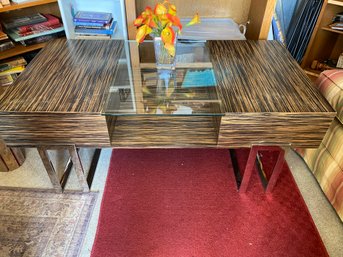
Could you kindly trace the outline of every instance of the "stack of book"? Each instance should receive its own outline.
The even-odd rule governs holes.
[[[20,73],[25,69],[25,65],[27,65],[26,61],[23,57],[19,56],[14,58],[3,61],[0,64],[0,86],[8,86],[12,84]]]
[[[13,18],[3,21],[3,25],[9,37],[16,42],[20,42],[24,45],[30,45],[38,43],[45,42],[54,37],[64,35],[64,29],[62,24],[58,18],[50,14],[44,14],[36,13],[31,15]]]
[[[1,26],[0,27],[0,52],[1,52],[14,47],[14,46],[13,42],[9,39],[7,34],[2,31]]]
[[[333,23],[329,25],[330,28],[336,30],[343,30],[343,12],[341,13],[336,14],[336,15],[333,19]]]
[[[111,13],[99,12],[90,12],[80,11],[76,13],[73,20],[75,27],[75,37],[78,39],[110,39],[116,29],[117,23],[113,18]]]

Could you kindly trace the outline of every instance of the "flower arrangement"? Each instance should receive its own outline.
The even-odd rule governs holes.
[[[175,55],[175,47],[174,45],[177,32],[180,34],[182,30],[182,25],[179,18],[177,14],[176,6],[170,3],[169,4],[169,0],[166,0],[162,3],[157,3],[153,11],[151,7],[146,7],[144,11],[136,18],[134,22],[134,26],[138,27],[136,36],[136,40],[138,43],[142,43],[147,35],[151,35],[153,37],[161,37],[164,45],[170,55],[173,56]],[[201,22],[198,14],[195,14],[193,18],[186,26],[190,26]],[[174,30],[173,26],[179,30],[175,31]]]

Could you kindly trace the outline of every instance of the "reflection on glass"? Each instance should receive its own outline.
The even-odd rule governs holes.
[[[219,104],[218,100],[216,97],[214,76],[212,77],[211,84],[206,84],[206,81],[201,80],[202,83],[197,83],[197,80],[185,79],[189,77],[201,76],[209,70],[203,69],[199,70],[191,69],[177,69],[176,71],[168,70],[158,71],[145,69],[141,71],[142,77],[143,100],[144,106],[144,110],[146,114],[163,114],[186,115],[190,115],[198,113],[210,113],[214,112],[214,106]]]
[[[157,69],[153,56],[153,42],[140,44],[139,48],[136,44],[130,46],[130,57],[132,64],[128,70],[129,62],[121,62],[114,82],[109,95],[103,114],[108,115],[181,115],[185,116],[190,115],[224,115],[221,111],[221,102],[218,97],[217,92],[217,84],[211,63],[209,57],[207,48],[205,43],[187,44],[179,47],[177,59],[178,64],[175,70],[171,70]]]

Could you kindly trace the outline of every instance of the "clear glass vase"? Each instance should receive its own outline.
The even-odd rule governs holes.
[[[173,56],[171,56],[168,52],[168,51],[164,46],[164,44],[161,38],[162,37],[155,37],[154,40],[154,46],[156,65],[157,69],[165,69],[174,70],[176,65],[176,54]],[[176,49],[176,43],[177,41],[176,38],[174,43],[175,45],[175,51]]]

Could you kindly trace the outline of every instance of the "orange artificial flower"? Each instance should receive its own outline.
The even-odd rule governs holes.
[[[172,22],[168,17],[167,15],[169,14],[163,14],[165,15],[160,15],[159,18],[162,28],[164,28],[168,26],[172,26]]]
[[[176,52],[174,44],[170,43],[165,43],[164,46],[167,50],[170,56],[175,56],[175,52]]]
[[[148,6],[148,8],[147,6],[142,14],[144,17],[149,16],[154,14],[154,13],[151,7]]]
[[[162,3],[157,3],[153,11],[151,7],[146,7],[144,11],[136,18],[134,22],[134,26],[138,27],[136,36],[136,40],[138,43],[142,43],[147,35],[150,34],[154,37],[161,37],[165,47],[170,55],[173,56],[175,55],[175,42],[176,34],[181,32],[182,28],[181,22],[177,14],[177,9],[175,5],[170,3],[169,0],[166,0]],[[185,26],[190,26],[195,24],[200,23],[200,18],[197,13],[190,22]],[[178,31],[176,32],[174,30],[175,27],[178,27]]]
[[[160,3],[156,4],[154,11],[155,15],[161,15],[166,14],[168,10],[167,9],[165,5]]]
[[[152,30],[149,26],[145,25],[142,25],[142,26],[138,28],[136,36],[136,40],[138,43],[142,43],[144,40],[146,36],[147,35],[151,33],[152,31]]]
[[[178,26],[180,33],[182,29],[182,25],[180,20],[179,17],[175,16],[172,15],[168,13],[167,15],[166,13],[167,18],[171,21],[172,25],[177,26],[177,28]]]
[[[197,14],[195,14],[193,18],[186,26],[189,26],[197,24],[201,22],[200,19],[199,15]]]
[[[161,33],[161,38],[163,42],[165,47],[168,51],[168,53],[172,56],[176,55],[175,54],[175,48],[174,43],[176,35],[175,34],[174,30],[170,27],[167,27],[163,29]]]
[[[143,15],[141,15],[137,17],[134,22],[134,26],[138,27],[138,26],[142,25],[142,24],[144,20],[142,16]]]
[[[177,13],[176,6],[175,5],[171,4],[169,4],[168,13],[174,16],[176,16],[176,11]]]
[[[161,38],[164,43],[174,43],[175,38],[175,34],[174,30],[171,27],[167,27],[163,29],[161,33]]]

